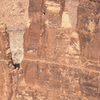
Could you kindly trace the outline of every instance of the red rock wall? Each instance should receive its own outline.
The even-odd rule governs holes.
[[[7,90],[12,90],[10,98],[12,100],[100,100],[100,84],[99,86],[100,78],[100,73],[99,69],[100,63],[99,53],[100,49],[99,45],[100,43],[99,35],[100,29],[99,31],[100,14],[99,16],[100,8],[100,0],[29,0],[29,10],[28,8],[30,22],[27,24],[26,31],[24,35],[24,58],[19,69],[12,69],[12,74],[10,71],[10,78],[12,78],[11,84],[11,88]],[[2,74],[0,79],[4,80]],[[2,80],[0,84],[4,83]],[[3,89],[2,89],[2,91],[7,91]],[[11,62],[12,64],[12,59]],[[9,93],[11,92],[6,92]]]
[[[2,23],[0,23],[0,100],[7,100],[11,98],[11,89],[12,91],[11,86],[10,74],[10,70],[11,68],[10,69],[11,63],[11,54],[9,46],[9,37],[8,39],[9,36],[7,32],[6,31],[6,25]]]
[[[97,2],[86,0],[88,1],[79,1],[67,0],[63,1],[57,0],[56,1],[50,0],[46,0],[44,1],[40,0],[36,1],[34,0],[30,0],[29,11],[29,15],[31,19],[32,19],[29,27],[26,32],[24,37],[25,55],[24,59],[22,63],[23,71],[23,75],[22,75],[24,84],[25,84],[26,89],[20,84],[21,85],[19,89],[19,91],[23,91],[25,92],[21,94],[23,95],[27,94],[31,89],[31,94],[30,99],[41,100],[98,100],[100,99],[99,82],[99,76],[100,78],[99,69],[99,47],[99,32],[98,30],[98,35],[96,31],[99,24],[99,17],[97,21],[97,16],[99,12],[99,3]],[[21,89],[22,86],[25,89]],[[23,99],[26,99],[25,95]]]

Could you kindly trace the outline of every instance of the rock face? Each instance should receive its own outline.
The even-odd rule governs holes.
[[[7,32],[6,31],[6,25],[2,23],[0,23],[0,100],[8,100],[8,97],[10,100],[11,94],[11,90],[10,77],[9,73],[10,74],[11,57],[11,54],[9,44],[9,37],[8,39],[9,36]]]
[[[25,29],[26,25],[28,22],[28,10],[29,0],[1,0],[0,2],[0,6],[2,6],[0,10],[0,17],[7,26],[7,31],[10,35],[9,34],[10,42],[10,46],[12,53],[12,57],[13,61],[15,64],[20,63],[21,63],[21,62],[23,58],[23,34],[25,33]]]
[[[21,64],[13,64],[13,59],[7,60],[11,62],[15,67],[19,67],[19,69],[12,69],[7,65],[5,65],[4,58],[8,54],[1,55],[1,60],[2,66],[0,70],[1,71],[0,80],[0,85],[1,90],[0,94],[2,93],[1,99],[2,100],[100,100],[100,84],[99,86],[100,78],[100,45],[99,47],[100,41],[100,27],[99,29],[100,23],[100,0],[29,0],[29,7],[28,9],[29,19],[25,20],[28,22],[26,26],[26,30],[24,36],[24,58]],[[1,34],[0,38],[0,50],[4,52],[5,48],[3,44],[4,40],[2,39],[3,35]],[[7,75],[3,74],[3,70],[8,73]],[[4,70],[3,68],[8,68]],[[17,45],[12,43],[10,44]],[[6,99],[2,99],[4,97]],[[2,30],[0,29],[1,33]],[[12,82],[11,80],[12,77]]]

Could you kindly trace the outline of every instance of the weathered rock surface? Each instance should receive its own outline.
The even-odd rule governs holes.
[[[29,0],[29,6],[28,10],[29,16],[29,22],[26,27],[26,31],[24,35],[24,58],[19,69],[13,69],[13,73],[10,73],[12,80],[11,84],[12,84],[11,88],[7,89],[8,90],[12,90],[11,95],[11,100],[100,100],[100,83],[99,85],[100,79],[100,45],[99,47],[100,41],[100,13],[100,0]],[[0,78],[2,80],[0,84],[3,88],[4,77],[2,72]],[[4,46],[1,42],[4,41],[0,39],[1,41],[0,47]],[[2,91],[7,91],[3,89],[2,89]],[[9,69],[6,65],[2,65],[5,66]],[[0,71],[2,71],[1,67]],[[7,92],[9,94],[11,93]]]
[[[80,30],[79,29],[80,42],[81,54],[82,58],[83,66],[89,68],[89,69],[93,69],[98,71],[100,70],[99,66],[100,68],[100,45],[99,47],[100,43],[100,27],[99,29],[100,21],[100,15],[99,17],[100,11],[100,3],[97,2],[86,1],[82,2],[79,6],[78,21],[78,26]]]
[[[0,22],[0,100],[6,100],[10,99],[11,95],[11,88],[10,77],[9,72],[10,74],[10,68],[9,68],[11,64],[10,65],[11,61],[11,54],[9,44],[9,36],[7,32],[6,31],[6,25]]]
[[[16,63],[21,63],[21,62],[23,58],[23,51],[24,53],[23,46],[23,35],[25,32],[25,28],[28,22],[28,10],[29,0],[1,0],[0,3],[1,8],[0,11],[0,19],[1,17],[3,21],[7,26],[7,32],[11,35],[9,36],[10,38],[10,46],[12,53],[12,57],[13,61],[16,65]]]
[[[43,1],[41,0],[36,1],[34,0],[30,0],[29,11],[29,16],[31,20],[30,25],[25,34],[24,39],[24,43],[25,55],[24,59],[22,63],[23,74],[21,77],[19,87],[19,91],[24,91],[21,93],[23,97],[23,95],[27,94],[29,98],[37,100],[99,100],[100,98],[100,91],[99,81],[100,73],[98,69],[99,69],[99,60],[100,62],[99,55],[99,20],[99,6],[100,6],[98,2],[94,2],[87,0],[80,1],[68,0],[63,1],[57,0],[56,1],[50,0]],[[30,96],[26,93],[30,91],[31,92]],[[23,99],[26,99],[25,95]],[[24,82],[25,86],[22,85]],[[23,88],[26,87],[26,89]]]

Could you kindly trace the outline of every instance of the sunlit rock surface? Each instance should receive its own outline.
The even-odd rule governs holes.
[[[15,46],[18,46],[18,50],[19,49],[24,47],[24,55],[23,60],[20,60],[20,62],[17,62],[18,66],[13,63],[15,58],[19,60],[23,57],[19,55],[12,56],[11,62],[13,65],[13,67],[16,66],[16,69],[13,68],[10,72],[10,77],[12,77],[11,86],[5,93],[5,87],[8,87],[4,83],[5,78],[8,82],[9,80],[3,73],[2,68],[5,68],[5,66],[9,69],[8,65],[2,65],[1,70],[0,80],[2,80],[0,84],[2,88],[1,93],[7,98],[3,100],[62,100],[100,100],[100,45],[100,16],[100,0],[29,0],[25,0],[28,2],[25,11],[27,14],[22,16],[25,18],[20,18],[19,15],[15,14],[20,20],[16,19],[15,21],[17,24],[11,22],[7,23],[9,30],[9,25],[13,26],[14,24],[16,28],[21,28],[21,23],[23,23],[22,26],[27,28],[23,31],[24,35],[24,38],[21,38],[21,36],[17,37],[19,44],[12,42],[18,31],[16,31],[10,39],[10,47],[16,50]],[[3,40],[0,39],[0,48],[4,48],[2,44]],[[7,18],[3,17],[6,23]],[[21,1],[22,5],[24,5],[24,1]],[[7,94],[11,96],[6,97]],[[18,9],[13,10],[16,12]],[[0,38],[3,38],[1,34]],[[10,88],[11,90],[13,92],[10,92]],[[14,27],[11,27],[12,30]],[[0,28],[0,32],[2,31]],[[23,45],[19,43],[25,44]],[[8,19],[11,20],[11,18]],[[21,51],[18,52],[21,53]],[[13,55],[13,51],[12,54]]]

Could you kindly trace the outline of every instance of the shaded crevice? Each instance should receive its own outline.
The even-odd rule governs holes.
[[[14,69],[20,69],[20,63],[14,63],[12,56],[11,55],[11,60],[10,64],[12,65]]]
[[[20,69],[20,64],[19,63],[17,64],[13,64],[15,70],[16,68]]]
[[[61,0],[60,2],[61,6],[60,15],[62,17],[63,12],[65,8],[65,0]]]

